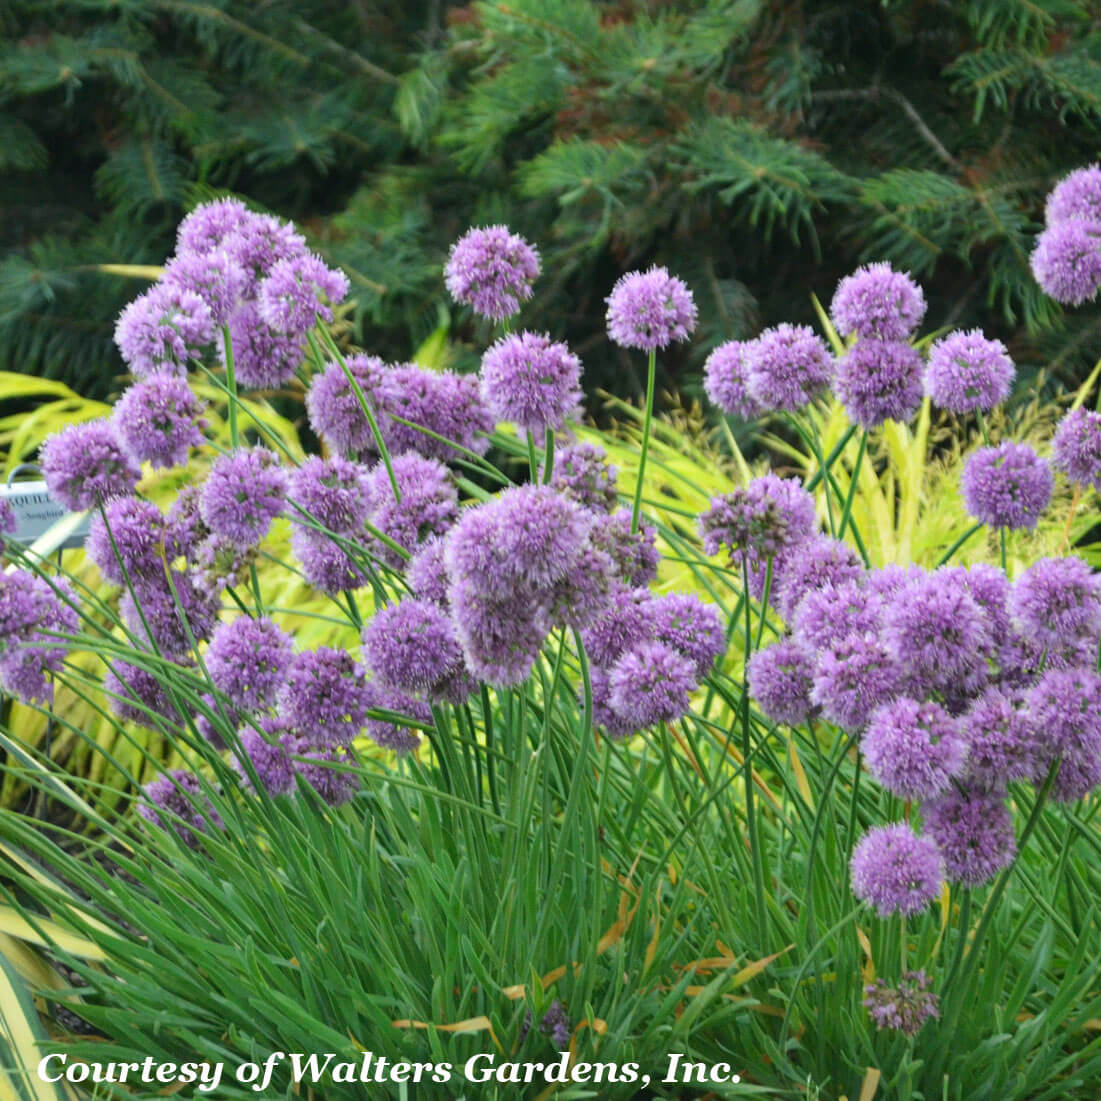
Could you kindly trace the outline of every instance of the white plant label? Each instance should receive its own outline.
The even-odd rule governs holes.
[[[8,538],[25,545],[33,544],[58,523],[73,515],[65,506],[51,496],[44,481],[14,482],[8,485],[0,484],[0,497],[6,498],[11,504],[17,520],[17,530]],[[85,513],[57,544],[56,549],[61,549],[82,546],[89,527],[89,514]]]

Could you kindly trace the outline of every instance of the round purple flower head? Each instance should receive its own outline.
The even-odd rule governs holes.
[[[1054,485],[1054,478],[1049,464],[1027,446],[1010,441],[1003,441],[1000,445],[978,449],[967,459],[961,478],[961,490],[968,513],[989,527],[1033,530],[1050,499]]]
[[[806,721],[812,710],[811,693],[814,669],[813,656],[795,639],[787,637],[753,653],[748,664],[746,674],[750,691],[764,714],[773,721],[794,726]]]
[[[306,343],[304,337],[298,332],[287,333],[275,331],[261,317],[256,303],[250,300],[241,304],[229,320],[230,345],[233,353],[235,378],[240,387],[248,389],[274,389],[289,382],[304,359]],[[225,363],[225,341],[218,341],[219,358]]]
[[[1094,573],[1084,560],[1073,556],[1058,558],[1042,558],[1029,567],[1017,580],[1008,599],[1008,611],[1021,633],[1050,649],[1073,646],[1082,639],[1096,644],[1101,630],[1101,575]]]
[[[453,444],[482,455],[488,448],[487,434],[493,430],[493,421],[483,401],[478,378],[473,375],[460,375],[453,372],[428,370],[415,364],[405,364],[389,369],[382,378],[379,393],[379,404],[384,414],[382,430],[388,450],[393,454],[408,450],[446,462],[459,457]],[[373,437],[365,449],[375,451]],[[395,419],[399,417],[410,424],[404,424]],[[435,434],[429,436],[421,427]]]
[[[309,586],[325,594],[332,595],[361,588],[367,583],[367,577],[341,544],[329,536],[309,528],[294,526],[291,532],[290,540],[291,548],[301,567],[304,578]]]
[[[213,324],[219,327],[228,321],[246,291],[248,278],[243,268],[222,249],[202,253],[186,252],[168,261],[162,277],[163,284],[196,294],[204,301],[210,311]]]
[[[1030,689],[1026,697],[1026,710],[1038,747],[1047,751],[1049,756],[1079,754],[1093,758],[1101,757],[1101,674],[1089,669],[1056,670],[1047,671],[1039,683]]]
[[[695,594],[669,593],[654,598],[648,605],[654,640],[669,646],[692,660],[697,678],[702,679],[709,673],[714,662],[725,652],[727,645],[724,629],[715,605],[705,604]]]
[[[933,798],[945,791],[962,771],[967,750],[958,722],[938,704],[931,701],[921,702],[903,697],[886,704],[875,711],[864,735],[862,748],[870,771],[883,786],[900,798],[922,800]]]
[[[689,695],[698,686],[693,662],[670,646],[657,642],[647,642],[623,655],[609,671],[610,704],[614,712],[632,729],[640,730],[658,723],[675,721],[689,710]]]
[[[534,602],[530,588],[511,589],[511,584],[502,587],[502,595],[497,595],[460,576],[451,582],[448,594],[457,636],[462,647],[466,666],[479,679],[498,687],[509,687],[523,683],[529,675],[550,627],[549,617],[542,606]]]
[[[609,676],[608,671],[595,665],[590,671],[593,724],[610,738],[617,741],[636,733],[637,728],[613,709],[610,698]],[[584,685],[578,685],[578,704],[583,707],[585,703]]]
[[[369,472],[365,467],[338,456],[326,458],[311,456],[290,473],[288,492],[289,500],[320,524],[338,534],[349,534],[362,527],[370,509],[369,490]]]
[[[348,279],[342,272],[328,268],[317,255],[308,254],[278,261],[261,282],[258,291],[258,307],[261,318],[277,333],[305,334],[321,319],[329,323],[334,319],[331,306],[340,303],[347,294],[349,287]]]
[[[203,350],[214,341],[215,328],[210,309],[199,295],[176,286],[162,283],[154,286],[130,303],[121,313],[116,324],[114,336],[122,357],[134,375],[143,377],[164,372],[186,375],[191,357],[200,358]]]
[[[332,362],[312,378],[306,397],[306,408],[311,429],[334,451],[346,456],[353,456],[375,447],[369,422],[341,364]],[[345,364],[378,418],[378,395],[387,367],[377,356],[354,355],[345,358]]]
[[[214,684],[235,706],[244,711],[258,711],[273,703],[293,656],[293,640],[268,618],[256,619],[243,615],[221,624],[214,631],[206,658],[207,669]]]
[[[189,253],[205,254],[218,248],[238,229],[254,217],[242,201],[231,198],[225,198],[198,205],[180,222],[177,231],[177,256]]]
[[[78,615],[72,605],[76,598],[66,580],[50,581],[18,569],[0,575],[0,664],[0,688],[23,701],[39,700],[49,702],[53,700],[53,686],[45,674],[59,671],[68,651],[68,644],[46,634],[75,633],[79,627]]]
[[[193,772],[186,770],[172,770],[160,778],[146,785],[143,792],[144,800],[138,803],[136,808],[138,815],[157,828],[173,830],[188,847],[198,848],[200,843],[197,833],[207,832],[211,828],[220,829],[223,825],[221,818],[205,796],[199,779]]]
[[[894,271],[886,261],[863,266],[840,281],[830,307],[830,314],[837,331],[843,336],[854,334],[861,338],[885,341],[905,341],[921,322],[927,309],[922,289],[905,273]]]
[[[833,360],[825,343],[807,326],[784,323],[765,331],[745,348],[747,391],[764,411],[798,411],[826,388],[834,373]]]
[[[374,680],[366,685],[367,706],[373,710],[385,710],[400,716],[406,716],[417,724],[428,727],[433,726],[433,715],[429,705],[402,692]],[[367,736],[381,747],[395,751],[400,756],[415,750],[420,743],[420,736],[415,727],[394,720],[368,717],[365,729]]]
[[[519,428],[535,433],[562,429],[577,407],[582,395],[580,388],[581,362],[565,344],[552,342],[549,335],[526,332],[504,336],[486,351],[481,364],[482,396],[495,419],[514,422]]]
[[[366,672],[346,651],[329,647],[321,647],[313,651],[300,652],[294,656],[278,691],[277,700],[280,715],[293,726],[312,744],[331,746],[347,744],[357,736],[366,722],[368,703]]]
[[[275,216],[251,213],[224,238],[223,248],[246,272],[250,280],[250,293],[255,294],[261,281],[279,262],[308,256],[305,238],[295,230],[293,223],[283,221]]]
[[[568,443],[558,448],[554,457],[550,485],[558,492],[576,500],[585,507],[600,512],[612,512],[618,503],[617,482],[617,469],[607,464],[605,451],[594,443],[583,441]]]
[[[154,579],[133,579],[132,590],[125,591],[119,601],[120,616],[131,633],[143,641],[151,639],[166,657],[185,658],[192,649],[192,639],[199,642],[209,638],[215,628],[220,607],[219,592],[200,582],[196,574],[172,568],[170,573],[163,572]]]
[[[746,361],[749,342],[731,340],[720,345],[711,352],[704,365],[704,388],[709,399],[724,412],[746,421],[755,420],[763,411],[748,390]]]
[[[904,973],[897,988],[889,988],[883,979],[878,979],[873,983],[865,986],[865,998],[863,1003],[879,1029],[891,1029],[899,1031],[908,1036],[916,1036],[926,1019],[939,1017],[938,996],[928,990],[930,980],[923,971],[909,971]]]
[[[589,542],[594,551],[606,553],[611,561],[612,571],[621,582],[630,588],[647,585],[656,578],[661,559],[656,544],[656,530],[643,522],[636,531],[632,531],[632,515],[629,509],[619,509],[592,526],[589,536]]]
[[[361,781],[357,773],[350,768],[351,760],[346,751],[329,747],[318,748],[310,745],[305,739],[299,739],[293,745],[295,772],[313,789],[323,802],[330,806],[339,806],[349,801],[361,787]]]
[[[76,512],[94,508],[102,501],[131,494],[141,475],[140,467],[124,447],[113,424],[109,420],[99,419],[71,425],[46,439],[40,448],[40,464],[49,492],[67,508]]]
[[[798,605],[792,625],[793,632],[801,643],[813,649],[824,649],[854,633],[877,632],[881,626],[886,600],[875,591],[855,580],[849,580],[836,585],[828,582],[805,596]]]
[[[879,427],[886,420],[906,422],[920,409],[923,394],[921,357],[907,342],[862,338],[839,360],[833,389],[853,422],[869,430]]]
[[[113,584],[124,585],[128,576],[132,580],[140,578],[147,579],[163,575],[166,568],[164,519],[156,505],[133,497],[112,499],[105,507],[102,515],[97,512],[92,518],[85,544],[86,554],[99,569],[104,578]]]
[[[845,582],[861,580],[864,576],[863,564],[853,549],[843,542],[828,536],[815,534],[796,544],[782,562],[773,586],[773,598],[779,610],[787,622],[793,622],[800,603],[804,597],[828,584],[839,585]]]
[[[856,897],[874,907],[880,917],[889,917],[895,914],[911,915],[919,912],[939,895],[943,876],[943,863],[938,849],[932,839],[915,835],[905,822],[870,829],[856,846],[851,863],[852,886]]]
[[[521,302],[532,298],[532,284],[540,273],[540,264],[537,250],[502,224],[481,228],[472,228],[453,245],[445,268],[445,280],[448,291],[456,301],[471,306],[476,313],[495,322],[501,321],[519,311]]]
[[[697,311],[691,292],[679,278],[670,275],[666,268],[654,266],[644,272],[630,272],[619,278],[606,300],[608,307],[606,317],[610,339],[616,344],[649,352],[666,346],[672,342],[686,340],[696,325]]]
[[[407,597],[380,609],[363,629],[364,656],[368,666],[378,679],[395,688],[408,692],[430,692],[462,669],[463,655],[451,622],[446,613],[433,603]]]
[[[424,542],[409,561],[406,570],[406,580],[413,595],[423,600],[432,602],[442,607],[447,607],[448,578],[444,558],[445,541],[441,538],[436,537]]]
[[[925,375],[925,389],[934,403],[946,410],[960,414],[978,411],[989,411],[1008,397],[1016,370],[1002,341],[988,339],[980,330],[954,332],[935,342],[930,349]]]
[[[645,589],[639,588],[615,592],[599,614],[582,632],[582,639],[588,655],[597,666],[610,667],[626,652],[651,639],[653,635],[653,621],[650,610],[654,597]]]
[[[1045,207],[1045,219],[1048,226],[1071,219],[1079,219],[1089,221],[1101,221],[1101,167],[1094,164],[1073,171],[1061,180],[1048,195]]]
[[[1081,407],[1068,413],[1058,425],[1053,440],[1053,464],[1072,480],[1083,486],[1091,486],[1101,492],[1101,412],[1095,412]]]
[[[223,536],[242,547],[250,547],[260,542],[268,532],[273,519],[285,510],[286,476],[275,453],[263,447],[252,447],[221,456],[215,462],[203,486],[200,507],[203,520],[212,533]]]
[[[810,537],[816,529],[815,501],[796,479],[785,479],[770,473],[757,478],[727,494],[712,498],[709,510],[700,516],[700,530],[706,554],[714,555],[723,547],[728,547],[732,562],[738,553],[759,560],[784,553]]]
[[[953,787],[936,799],[922,805],[922,814],[925,832],[934,840],[944,860],[947,878],[968,887],[977,887],[991,880],[1001,870],[1011,863],[1016,853],[1016,840],[1012,817],[1002,795],[988,792],[960,791]]]
[[[183,718],[173,703],[160,679],[155,675],[138,666],[116,660],[103,678],[103,689],[108,698],[110,710],[120,718],[155,731],[160,730],[160,723],[182,724]]]
[[[289,733],[283,733],[270,740],[252,727],[245,727],[239,731],[239,738],[244,757],[251,766],[262,786],[272,796],[290,794],[295,788],[295,763],[290,755],[296,747],[295,737]],[[249,770],[244,760],[239,757],[234,763],[246,786],[252,787]],[[261,720],[261,726],[274,732],[286,729],[284,724],[270,720]]]
[[[1049,226],[1040,234],[1030,258],[1030,265],[1034,276],[1045,293],[1060,303],[1076,306],[1095,298],[1101,283],[1101,220],[1084,220],[1073,218]]]
[[[369,524],[412,553],[422,541],[434,535],[441,535],[451,527],[458,514],[458,497],[455,485],[446,467],[440,462],[410,452],[394,456],[392,466],[400,493],[400,502],[395,496],[388,472],[380,461],[368,475]],[[404,561],[395,551],[373,538],[368,538],[368,545],[372,553],[394,568],[400,568]]]
[[[992,688],[979,697],[960,721],[969,748],[964,777],[970,785],[987,790],[1002,790],[1009,782],[1032,778],[1036,770],[1033,734],[1027,717],[1014,700],[1000,689]]]
[[[187,463],[190,447],[202,445],[203,438],[200,428],[206,424],[201,418],[203,404],[194,394],[183,378],[162,372],[137,383],[124,392],[115,406],[113,422],[122,442],[138,462],[149,461],[155,467],[166,468]]]
[[[811,695],[812,702],[820,706],[825,718],[847,731],[854,732],[863,728],[877,708],[891,699],[899,691],[900,671],[876,634],[850,635],[819,654]]]

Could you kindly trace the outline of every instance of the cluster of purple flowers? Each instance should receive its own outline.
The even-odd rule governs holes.
[[[1062,180],[1048,196],[1045,212],[1045,228],[1037,240],[1031,259],[1032,272],[1044,292],[1061,303],[1076,306],[1094,298],[1101,287],[1101,167],[1095,164],[1074,171]]]
[[[925,1021],[939,1016],[938,996],[929,990],[930,980],[924,971],[905,972],[897,988],[888,987],[884,980],[879,979],[865,987],[864,1005],[879,1029],[890,1029],[899,1031],[908,1036],[916,1035]]]
[[[69,649],[65,641],[57,636],[76,633],[79,621],[72,589],[62,580],[52,582],[25,569],[16,569],[0,573],[0,689],[26,702],[51,702],[53,698],[52,674],[60,669]]]

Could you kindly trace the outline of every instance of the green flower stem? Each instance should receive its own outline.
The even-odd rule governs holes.
[[[533,484],[538,482],[538,462],[534,440],[533,436],[530,430],[526,430],[526,439],[530,479]]]
[[[761,849],[754,805],[750,711],[750,701],[748,685],[743,682],[742,699],[742,744],[746,816],[754,874],[757,934],[762,943],[767,939],[764,894],[765,889]],[[752,631],[750,602],[748,598],[749,586],[748,563],[743,559],[742,568],[744,592],[748,595],[744,605],[744,660],[747,668],[752,649]]]
[[[867,446],[868,434],[866,428],[861,435],[857,456],[850,479],[850,484],[844,505],[838,534],[838,538],[844,539],[846,529],[850,522],[853,503]]]
[[[945,565],[962,546],[976,533],[982,529],[983,524],[975,524],[970,528],[953,543],[937,563],[938,567]]]
[[[1000,550],[1001,566],[1003,573],[1007,571],[1007,537],[1005,527],[999,528],[1000,542]]]
[[[991,446],[991,439],[984,415],[981,409],[976,411],[978,423],[986,446]]]
[[[814,473],[806,485],[807,492],[813,492],[824,476],[832,469],[832,465],[843,452],[859,426],[851,425],[826,458],[824,466]]]
[[[237,402],[237,390],[236,386],[234,360],[231,338],[228,323],[222,326],[223,341],[225,360],[228,415],[231,445],[235,450],[239,444],[239,436]]]
[[[649,353],[645,410],[638,471],[632,514],[632,533],[638,532],[641,502],[651,431],[656,369],[656,351],[651,349]]]
[[[549,426],[546,430],[545,443],[544,471],[543,478],[544,484],[550,484],[552,477],[555,452],[555,439],[554,432]]]

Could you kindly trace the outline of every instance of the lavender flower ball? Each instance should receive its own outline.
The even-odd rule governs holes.
[[[292,504],[303,510],[316,522],[338,534],[350,534],[361,528],[370,510],[369,488],[370,484],[369,471],[361,465],[337,456],[326,458],[312,455],[291,472],[288,482],[288,497]]]
[[[829,584],[838,585],[848,581],[860,581],[864,576],[863,564],[853,549],[843,542],[825,535],[814,535],[798,543],[784,559],[773,586],[773,599],[787,623],[793,622],[800,603],[808,594]]]
[[[959,722],[968,746],[965,779],[973,787],[992,791],[1003,790],[1008,783],[1031,778],[1035,775],[1036,767],[1031,726],[1023,710],[1013,698],[1000,689],[992,687],[976,700]]]
[[[367,480],[368,500],[370,504],[369,523],[407,551],[412,553],[422,541],[435,535],[441,535],[451,527],[458,515],[458,499],[457,490],[447,468],[440,462],[411,452],[393,456],[392,467],[400,493],[400,500],[396,499],[388,471],[381,462],[372,469]],[[368,548],[382,561],[396,569],[402,567],[404,560],[394,551],[373,538],[368,538]]]
[[[930,349],[925,375],[925,389],[934,403],[946,410],[960,414],[978,411],[989,411],[1008,397],[1017,370],[1001,341],[988,339],[980,330],[954,332],[935,342]]]
[[[659,642],[647,642],[623,655],[610,670],[608,680],[611,708],[625,723],[637,731],[662,722],[673,722],[689,710],[689,696],[697,686],[694,663],[676,650]]]
[[[230,621],[219,624],[212,636],[206,658],[206,663],[212,682],[240,710],[248,712],[259,711],[272,704],[292,659],[294,647],[292,639],[268,618],[256,619],[243,615]]]
[[[518,312],[521,302],[532,298],[532,284],[540,273],[540,264],[537,250],[502,224],[480,228],[472,228],[453,245],[445,269],[445,280],[448,291],[457,302],[471,306],[475,313],[497,323]]]
[[[1027,715],[1038,747],[1050,757],[1060,754],[1079,754],[1094,759],[1101,758],[1101,675],[1091,669],[1055,669],[1047,672],[1025,697]]]
[[[1053,438],[1053,464],[1075,482],[1082,486],[1091,486],[1101,492],[1101,412],[1095,412],[1081,407],[1068,413],[1060,422]]]
[[[780,554],[809,538],[816,529],[815,501],[796,479],[784,479],[770,473],[752,480],[745,486],[711,499],[709,510],[700,517],[700,531],[706,553],[714,555],[723,547],[729,548],[732,562],[736,551],[761,560]]]
[[[185,252],[170,260],[165,267],[162,279],[162,284],[198,295],[208,307],[214,326],[222,326],[229,320],[247,290],[248,276],[242,267],[224,251],[216,249],[203,253]]]
[[[612,512],[618,504],[617,481],[617,468],[608,464],[604,450],[594,443],[583,441],[568,443],[558,448],[554,457],[550,485],[559,493],[572,498],[585,507],[598,512]]]
[[[125,391],[115,406],[113,422],[122,443],[138,462],[149,461],[154,467],[167,468],[187,463],[190,447],[202,445],[203,436],[200,430],[206,424],[201,418],[204,406],[183,379],[171,374],[161,373],[150,377]]]
[[[135,376],[143,377],[164,372],[185,376],[192,358],[201,358],[203,352],[214,340],[215,328],[210,309],[199,295],[179,287],[161,283],[154,286],[130,303],[121,313],[116,324],[114,337],[123,359]]]
[[[1026,569],[1014,585],[1007,602],[1009,614],[1021,633],[1052,650],[1075,645],[1079,641],[1097,642],[1101,629],[1101,575],[1094,573],[1084,560],[1071,556],[1059,558],[1042,558]]]
[[[200,504],[202,519],[213,534],[220,535],[245,548],[258,544],[267,534],[273,519],[285,510],[286,476],[275,453],[263,447],[252,447],[221,456],[215,462],[203,486]]]
[[[306,408],[311,429],[334,451],[346,456],[353,456],[375,447],[369,422],[341,364],[332,362],[312,378],[306,397]],[[369,403],[377,420],[379,393],[387,368],[382,360],[374,356],[354,355],[346,358],[345,365]]]
[[[843,336],[854,334],[861,338],[885,341],[905,341],[921,322],[925,314],[926,304],[922,289],[905,273],[894,271],[888,263],[880,262],[863,266],[839,282],[830,309],[830,314],[837,331]]]
[[[222,245],[227,254],[245,270],[250,280],[249,291],[253,296],[257,293],[260,281],[280,262],[308,256],[305,239],[290,222],[285,222],[275,216],[250,213],[224,237]]]
[[[444,560],[445,543],[443,538],[436,537],[424,542],[410,560],[406,568],[406,581],[414,596],[446,608],[448,601],[447,593],[449,581]]]
[[[361,732],[367,719],[368,699],[366,672],[346,651],[329,647],[320,647],[316,650],[297,653],[293,658],[276,696],[280,716],[299,731],[311,744],[326,746],[347,745]]]
[[[686,340],[696,326],[697,311],[692,294],[680,279],[671,275],[665,267],[653,266],[645,272],[634,271],[623,275],[616,283],[606,301],[608,307],[606,317],[610,339],[619,346],[652,352],[673,342]]]
[[[146,785],[143,791],[144,799],[136,805],[138,815],[155,827],[166,830],[171,829],[189,847],[198,848],[200,844],[198,833],[208,832],[210,828],[221,829],[224,823],[204,793],[199,778],[192,772],[183,769],[170,771],[160,778]]]
[[[746,670],[747,683],[750,691],[763,713],[774,722],[795,726],[805,722],[813,710],[811,698],[814,669],[813,655],[794,638],[786,637],[752,654]]]
[[[957,720],[934,701],[921,702],[903,697],[886,704],[875,711],[864,734],[862,748],[871,773],[886,788],[901,799],[927,800],[941,794],[962,771],[967,751]]]
[[[654,641],[667,645],[692,661],[697,679],[706,677],[715,662],[727,649],[727,641],[717,608],[713,605],[703,603],[696,595],[684,593],[669,593],[653,598],[648,607]]]
[[[496,419],[515,423],[520,429],[539,434],[548,429],[559,431],[576,409],[582,397],[580,386],[581,362],[564,343],[552,342],[547,334],[525,332],[504,336],[490,347],[483,356],[481,367],[481,391],[489,411]]]
[[[549,617],[530,589],[506,588],[496,594],[460,577],[451,582],[448,594],[457,636],[462,647],[466,667],[478,679],[496,687],[510,687],[521,684],[528,678],[550,627]]]
[[[870,829],[855,848],[851,863],[852,889],[857,898],[873,906],[879,916],[885,918],[897,914],[911,915],[919,912],[939,896],[943,874],[943,863],[938,848],[931,838],[917,836],[904,822]]]
[[[833,385],[834,391],[854,423],[868,430],[877,428],[887,420],[902,422],[909,421],[921,406],[923,391],[921,357],[909,344],[904,342],[862,338],[839,359]]]
[[[109,420],[99,419],[71,425],[52,435],[43,442],[40,452],[40,466],[50,494],[72,511],[77,512],[92,508],[113,497],[130,495],[141,476],[140,467],[123,445],[114,426]]]
[[[333,319],[332,305],[340,304],[348,293],[349,281],[342,271],[331,269],[316,255],[306,254],[276,262],[259,285],[257,299],[260,316],[275,333],[304,334],[313,328],[319,319],[330,323]]]
[[[303,738],[293,744],[294,764],[297,775],[311,787],[325,804],[334,807],[342,805],[350,800],[361,787],[360,777],[351,767],[351,759],[346,751],[329,747],[315,747]]]
[[[1045,293],[1062,304],[1076,306],[1096,297],[1101,281],[1101,220],[1084,220],[1073,218],[1049,226],[1040,234],[1030,258],[1032,273]]]
[[[1000,445],[978,449],[967,460],[961,478],[961,489],[967,510],[975,519],[991,527],[1019,530],[1033,530],[1050,500],[1054,485],[1054,479],[1050,466],[1026,445],[1004,440]]]
[[[37,700],[53,702],[53,686],[46,674],[59,671],[69,648],[68,644],[48,635],[77,633],[80,621],[73,606],[76,597],[65,579],[50,581],[18,569],[2,575],[4,581],[0,589],[0,688],[25,702]]]
[[[183,717],[176,708],[159,678],[141,667],[117,660],[104,676],[103,687],[111,711],[120,718],[154,731],[160,731],[163,725],[182,725]]]
[[[924,971],[909,971],[904,973],[898,988],[888,988],[883,978],[865,986],[864,1005],[880,1030],[887,1029],[897,1030],[908,1036],[917,1035],[926,1020],[939,1017],[938,996],[928,991],[929,980]]]
[[[792,626],[793,633],[803,644],[814,650],[825,649],[849,635],[879,631],[887,601],[872,589],[855,580],[849,580],[836,585],[829,582],[806,595],[797,606]]]
[[[935,842],[944,860],[946,876],[951,881],[973,888],[989,882],[1001,870],[1011,863],[1017,850],[1013,819],[1002,795],[989,792],[963,791],[951,788],[937,799],[923,804],[922,813],[925,831]]]
[[[123,586],[127,579],[148,579],[163,575],[166,568],[164,518],[155,504],[132,497],[112,499],[105,507],[102,514],[97,513],[92,517],[85,543],[86,554],[110,583]]]
[[[724,412],[746,421],[754,421],[763,411],[748,389],[747,353],[751,342],[730,340],[716,347],[707,358],[704,367],[704,389],[709,399]]]
[[[154,579],[133,579],[132,587],[122,594],[119,603],[120,617],[130,632],[144,643],[151,642],[166,656],[176,659],[185,659],[191,652],[194,644],[209,639],[217,624],[220,607],[219,592],[201,584],[195,574],[173,568]]]
[[[232,198],[223,198],[196,206],[189,214],[182,219],[177,228],[177,256],[189,253],[206,254],[220,247],[230,235],[254,216],[242,201]]]
[[[306,341],[302,334],[297,332],[286,333],[273,330],[262,318],[255,302],[250,300],[241,304],[229,320],[230,346],[233,354],[235,379],[240,389],[275,389],[288,383],[305,357]],[[219,358],[224,365],[226,361],[224,341],[218,341]]]
[[[429,705],[402,692],[373,680],[367,684],[367,701],[370,709],[390,711],[400,716],[406,716],[415,723],[429,727],[433,725],[433,715]],[[420,736],[415,727],[392,720],[368,717],[365,730],[368,737],[378,745],[395,752],[400,756],[415,750],[420,742]]]
[[[615,588],[620,584],[619,572],[609,553],[599,547],[591,536],[596,533],[594,528],[571,568],[565,576],[541,592],[539,598],[549,617],[553,627],[569,627],[580,629],[593,622]]]
[[[850,635],[819,654],[811,693],[812,702],[820,706],[824,717],[848,732],[858,732],[866,725],[877,708],[891,700],[900,689],[900,671],[878,637],[873,633]]]
[[[379,389],[379,404],[383,412],[382,431],[388,449],[392,454],[409,450],[447,463],[459,457],[457,447],[483,455],[488,449],[487,435],[493,430],[493,421],[483,400],[478,377],[443,371],[431,371],[414,364],[405,364],[389,369],[382,378]],[[364,448],[368,451],[375,451],[373,438]],[[411,423],[400,423],[395,417]]]
[[[1045,219],[1048,226],[1071,219],[1079,219],[1089,221],[1101,221],[1101,167],[1094,164],[1073,171],[1061,180],[1048,195],[1045,207]]]
[[[592,697],[592,716],[593,724],[612,740],[619,741],[635,733],[637,728],[630,722],[618,714],[612,707],[608,671],[595,665],[590,671],[590,681]],[[585,694],[583,685],[579,683],[577,696],[579,707],[585,707]]]
[[[796,411],[802,408],[826,388],[834,374],[833,360],[825,343],[807,326],[784,323],[765,331],[745,349],[747,390],[763,411]]]
[[[285,733],[269,741],[261,732],[247,726],[239,732],[242,755],[233,762],[247,787],[253,787],[246,759],[263,787],[271,796],[291,794],[294,790],[296,769],[291,753],[297,747],[293,735]],[[283,724],[261,720],[261,726],[271,725],[276,730],[284,729]]]
[[[362,637],[366,664],[378,679],[397,689],[411,693],[429,692],[461,670],[464,658],[450,619],[438,606],[429,602],[406,597],[398,602],[380,609],[364,628]]]
[[[595,553],[604,553],[609,557],[614,575],[630,589],[647,585],[656,578],[661,559],[656,544],[656,529],[642,522],[637,531],[632,531],[632,512],[625,508],[616,511],[594,524],[589,533],[589,543]]]
[[[292,551],[301,568],[303,576],[309,586],[328,595],[357,590],[367,584],[367,577],[363,571],[349,555],[342,545],[329,536],[311,529],[296,526],[291,531],[290,542]]]
[[[598,616],[581,633],[584,646],[591,661],[597,666],[610,668],[625,652],[636,648],[653,637],[654,622],[650,607],[654,598],[645,588],[621,590],[613,594]]]

